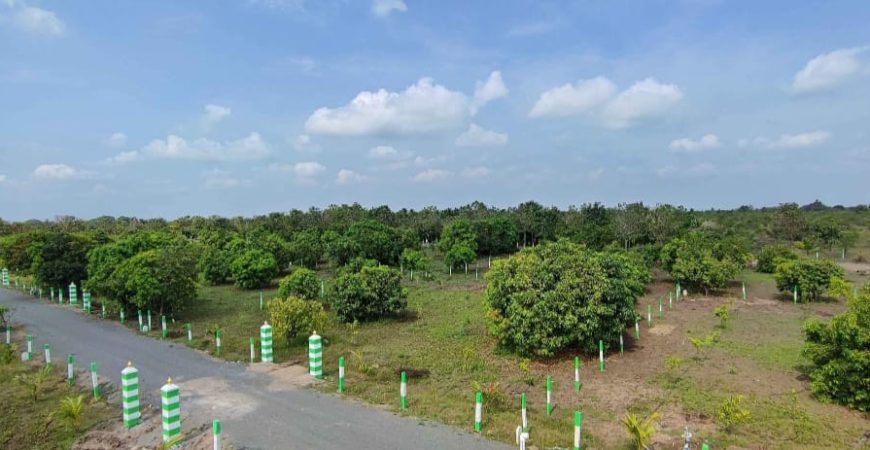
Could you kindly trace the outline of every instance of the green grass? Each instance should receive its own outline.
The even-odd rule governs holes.
[[[103,401],[91,403],[89,393],[66,385],[64,376],[57,368],[39,391],[37,401],[33,401],[28,390],[13,379],[17,375],[34,373],[41,367],[23,363],[17,359],[8,364],[0,364],[0,448],[7,450],[32,450],[70,449],[77,438],[98,424],[119,417],[117,412]],[[82,429],[76,433],[64,426],[52,415],[59,407],[61,401],[65,396],[86,394],[85,418]]]

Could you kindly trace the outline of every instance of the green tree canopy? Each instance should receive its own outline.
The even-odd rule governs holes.
[[[280,280],[277,294],[279,298],[285,299],[291,296],[295,296],[305,300],[314,300],[319,298],[320,290],[320,281],[316,273],[309,269],[302,267],[297,267],[291,274]]]
[[[231,266],[231,272],[236,286],[245,289],[252,289],[267,286],[278,273],[278,269],[277,262],[272,254],[259,249],[251,249],[246,251],[232,261]]]
[[[357,273],[345,273],[336,279],[330,290],[329,297],[332,307],[340,321],[348,323],[357,320],[362,321],[376,319],[396,314],[404,309],[407,305],[406,292],[401,286],[401,276],[398,271],[385,266],[377,267],[365,266]]]

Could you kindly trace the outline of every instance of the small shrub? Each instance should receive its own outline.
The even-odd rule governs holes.
[[[749,411],[741,406],[743,397],[739,395],[735,396],[731,395],[722,402],[718,407],[716,413],[716,422],[726,431],[731,431],[734,427],[747,421],[751,415]]]
[[[723,329],[727,328],[727,324],[730,319],[733,302],[734,301],[730,301],[715,308],[713,312],[716,317],[720,320],[719,328]]]
[[[231,268],[231,258],[229,252],[219,248],[209,247],[202,254],[198,264],[199,270],[205,281],[211,284],[216,285],[225,283],[232,275]]]
[[[757,259],[757,264],[756,271],[763,273],[774,273],[777,264],[785,261],[797,259],[797,255],[793,253],[789,247],[782,245],[771,245],[763,248],[760,252]]]
[[[631,448],[638,450],[644,450],[648,448],[656,431],[655,424],[660,418],[659,412],[653,412],[644,419],[640,419],[633,413],[628,413],[621,419],[621,423],[626,431],[629,435],[631,440]]]
[[[828,260],[805,259],[796,260],[783,262],[776,267],[774,276],[778,290],[785,293],[792,293],[794,288],[797,287],[800,300],[815,300],[825,293],[831,284],[832,279],[844,277],[843,269]]]
[[[394,315],[407,307],[406,291],[401,287],[401,276],[398,271],[385,266],[379,267],[364,266],[359,273],[345,274],[338,277],[330,290],[330,301],[339,320],[346,323],[356,320],[363,321]]]
[[[33,402],[37,402],[43,384],[48,380],[52,373],[50,367],[44,367],[37,372],[15,375],[14,380],[29,390]]]
[[[319,298],[320,290],[320,281],[316,273],[309,269],[300,267],[296,269],[289,275],[280,281],[278,291],[278,297],[284,299],[294,296],[307,300],[314,300]]]
[[[267,304],[267,309],[274,332],[278,339],[288,342],[295,338],[301,333],[306,334],[321,328],[326,321],[326,314],[320,302],[304,300],[293,296],[283,299],[278,298],[270,300]]]
[[[54,415],[70,429],[76,432],[80,430],[84,420],[85,404],[83,395],[79,395],[75,396],[67,396],[61,400],[58,410],[55,411]]]
[[[6,365],[11,363],[15,361],[17,356],[17,346],[13,344],[8,345],[4,344],[0,349],[0,364]]]
[[[522,375],[523,381],[527,384],[531,386],[535,384],[535,378],[531,370],[531,360],[527,358],[521,358],[518,363],[518,367]]]
[[[278,272],[278,267],[277,262],[273,255],[262,250],[256,249],[252,249],[246,251],[232,261],[231,266],[231,270],[234,280],[236,286],[243,289],[252,289],[267,286],[272,279]]]
[[[502,389],[499,382],[490,382],[482,383],[476,381],[472,383],[473,390],[482,392],[483,398],[483,404],[484,408],[487,413],[505,410],[508,406],[508,398]]]

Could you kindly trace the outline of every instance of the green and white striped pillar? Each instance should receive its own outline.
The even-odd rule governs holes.
[[[322,299],[325,295],[325,284],[324,280],[321,279],[320,288],[320,296]]]
[[[601,372],[604,372],[605,368],[604,355],[604,351],[603,340],[599,340],[599,368]]]
[[[400,381],[400,394],[401,408],[406,411],[407,408],[407,376],[405,371],[402,371]]]
[[[705,440],[702,445],[701,450],[710,450],[709,444],[708,444],[706,440]]]
[[[125,323],[125,313],[123,307],[120,308],[119,313],[120,322],[123,326]]]
[[[128,365],[121,373],[123,416],[124,425],[127,430],[139,424],[141,415],[140,411],[139,392],[139,383],[138,370],[132,364],[129,360]]]
[[[546,413],[549,417],[551,414],[553,409],[552,398],[552,380],[550,375],[547,375],[546,380]]]
[[[9,287],[9,273],[7,268],[3,268],[2,271],[2,285],[5,287]]]
[[[55,296],[54,287],[50,287],[50,301],[53,303],[55,299]]]
[[[51,353],[50,344],[46,343],[43,346],[45,363],[47,367],[51,367]]]
[[[482,416],[483,412],[482,403],[482,391],[477,391],[475,395],[475,415],[474,430],[480,434],[482,427]]]
[[[745,282],[742,282],[742,297],[745,302],[747,299],[747,295],[746,286]]]
[[[73,385],[75,377],[74,372],[74,356],[71,352],[67,356],[67,381],[69,385]]]
[[[161,315],[161,337],[162,339],[166,339],[167,335],[167,326],[166,317],[165,315]]]
[[[309,373],[314,379],[322,379],[322,340],[315,330],[308,340]]]
[[[250,363],[255,363],[256,356],[255,351],[255,338],[250,336],[249,341],[250,359]]]
[[[575,356],[574,359],[574,387],[576,392],[579,392],[581,388],[580,365],[579,357]]]
[[[7,345],[11,345],[11,325],[7,323],[5,327],[5,344]]]
[[[71,282],[69,286],[69,301],[71,305],[73,305],[77,304],[77,291],[76,286],[74,282]]]
[[[106,308],[105,303],[101,303],[101,318],[104,319],[105,319],[106,315]]]
[[[582,412],[578,411],[575,411],[574,418],[574,429],[573,450],[580,450],[582,447],[582,423],[583,419]]]
[[[33,344],[33,336],[28,334],[27,336],[26,334],[27,354],[27,361],[31,361],[32,360]]]
[[[681,287],[679,281],[677,281],[675,286],[676,292],[676,300],[679,302],[681,294]]]
[[[150,310],[151,309],[147,310],[147,328],[146,332],[149,332],[153,329],[152,324],[152,315]]]
[[[213,422],[213,450],[221,450],[221,425],[219,420],[215,419]]]
[[[137,310],[138,316],[139,331],[142,332],[144,331],[143,315],[141,309],[139,310]]]
[[[188,322],[185,326],[187,333],[187,338],[188,342],[192,342],[192,325],[189,323]]]
[[[161,389],[162,430],[163,438],[163,443],[174,443],[180,439],[181,427],[180,393],[178,386],[173,384],[170,377]]]
[[[63,304],[64,297],[63,294],[63,290],[62,288],[58,288],[58,302],[59,304]]]
[[[263,309],[263,306],[264,296],[263,291],[259,292],[259,308],[262,312]]]
[[[344,356],[340,356],[338,363],[339,367],[338,378],[338,393],[343,393],[345,389],[345,360]]]
[[[663,315],[663,301],[661,297],[659,297],[658,302],[658,315],[659,319],[661,319]]]
[[[101,393],[98,379],[97,366],[96,362],[90,362],[90,372],[91,376],[92,386],[93,395],[95,399],[99,399],[101,397]]]
[[[261,353],[261,363],[273,363],[272,346],[272,327],[266,322],[260,327]]]
[[[647,312],[648,326],[648,327],[652,327],[652,305],[650,304],[648,304]]]
[[[529,427],[528,424],[528,418],[527,409],[526,394],[521,392],[521,415],[522,431],[527,431]]]
[[[673,307],[673,297],[671,292],[669,292],[669,296],[668,305],[669,309],[672,309]]]
[[[640,333],[639,322],[636,318],[635,327],[635,335],[637,340],[640,340]]]
[[[90,314],[92,309],[91,304],[91,299],[89,290],[83,289],[82,293],[83,299],[83,308],[86,312],[86,313]]]
[[[624,340],[622,332],[619,337],[620,354],[623,354],[624,352]]]
[[[220,354],[221,348],[221,331],[222,330],[218,329],[215,332],[215,334],[216,354]]]
[[[793,295],[793,301],[796,305],[798,301],[798,289],[797,285],[794,286]]]

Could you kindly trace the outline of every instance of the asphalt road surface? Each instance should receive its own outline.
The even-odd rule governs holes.
[[[510,447],[447,426],[408,417],[399,417],[387,411],[300,388],[288,387],[273,375],[249,369],[244,365],[219,361],[193,349],[138,335],[116,322],[87,317],[66,306],[53,305],[21,294],[13,290],[0,288],[0,302],[14,308],[13,323],[25,326],[34,337],[34,353],[40,356],[43,343],[51,343],[54,363],[65,365],[66,353],[75,353],[78,367],[82,369],[92,361],[97,362],[100,374],[111,380],[116,387],[120,384],[120,372],[131,358],[139,371],[143,402],[159,408],[159,389],[170,375],[181,388],[184,427],[206,424],[216,418],[221,420],[224,434],[238,449],[505,449]],[[473,408],[469,402],[469,421],[473,420]]]

